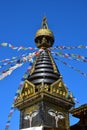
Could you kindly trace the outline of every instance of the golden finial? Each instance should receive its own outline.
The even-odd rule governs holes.
[[[48,48],[52,47],[52,46],[54,42],[54,36],[51,30],[48,29],[48,26],[46,17],[45,16],[42,20],[41,29],[39,29],[36,33],[35,38],[35,42],[38,48]]]

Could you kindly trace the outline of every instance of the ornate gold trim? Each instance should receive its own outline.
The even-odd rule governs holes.
[[[51,55],[50,51],[48,51],[49,56],[51,60],[54,71],[54,73],[58,73],[58,71],[55,63]]]
[[[24,100],[25,99],[26,99],[33,94],[35,94],[35,85],[30,82],[27,80],[25,80],[24,86],[21,93],[17,98],[17,99],[16,103]]]

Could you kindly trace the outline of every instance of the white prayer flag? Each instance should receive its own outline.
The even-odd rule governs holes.
[[[41,127],[34,127],[22,129],[19,130],[43,130],[43,126],[39,126]]]

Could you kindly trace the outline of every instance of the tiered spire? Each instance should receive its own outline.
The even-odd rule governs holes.
[[[46,48],[44,51],[43,49],[37,57],[34,65],[33,66],[34,69],[30,76],[29,75],[28,80],[34,84],[34,85],[38,85],[42,83],[43,82],[45,83],[43,84],[48,84],[49,85],[56,81],[60,78],[60,74],[56,66],[54,61],[51,56],[50,51],[49,52]]]
[[[42,50],[39,55],[40,56],[37,56],[35,63],[33,67],[34,68],[32,73],[31,74],[28,78],[29,81],[36,85],[41,84],[43,81],[45,84],[49,84],[49,85],[56,81],[60,78],[60,75],[59,70],[58,70],[54,61],[48,48],[49,47],[51,47],[53,43],[54,39],[54,37],[52,31],[51,32],[48,28],[47,20],[45,16],[42,21],[42,24],[41,29],[38,30],[35,37],[35,41],[37,45],[38,48],[39,46],[40,50],[42,47]]]

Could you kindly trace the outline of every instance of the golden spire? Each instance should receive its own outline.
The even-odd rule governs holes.
[[[48,26],[46,17],[44,17],[42,21],[41,29],[39,29],[36,33],[35,38],[35,42],[38,48],[48,48],[52,47],[52,46],[54,42],[54,36],[52,31],[48,29]]]

